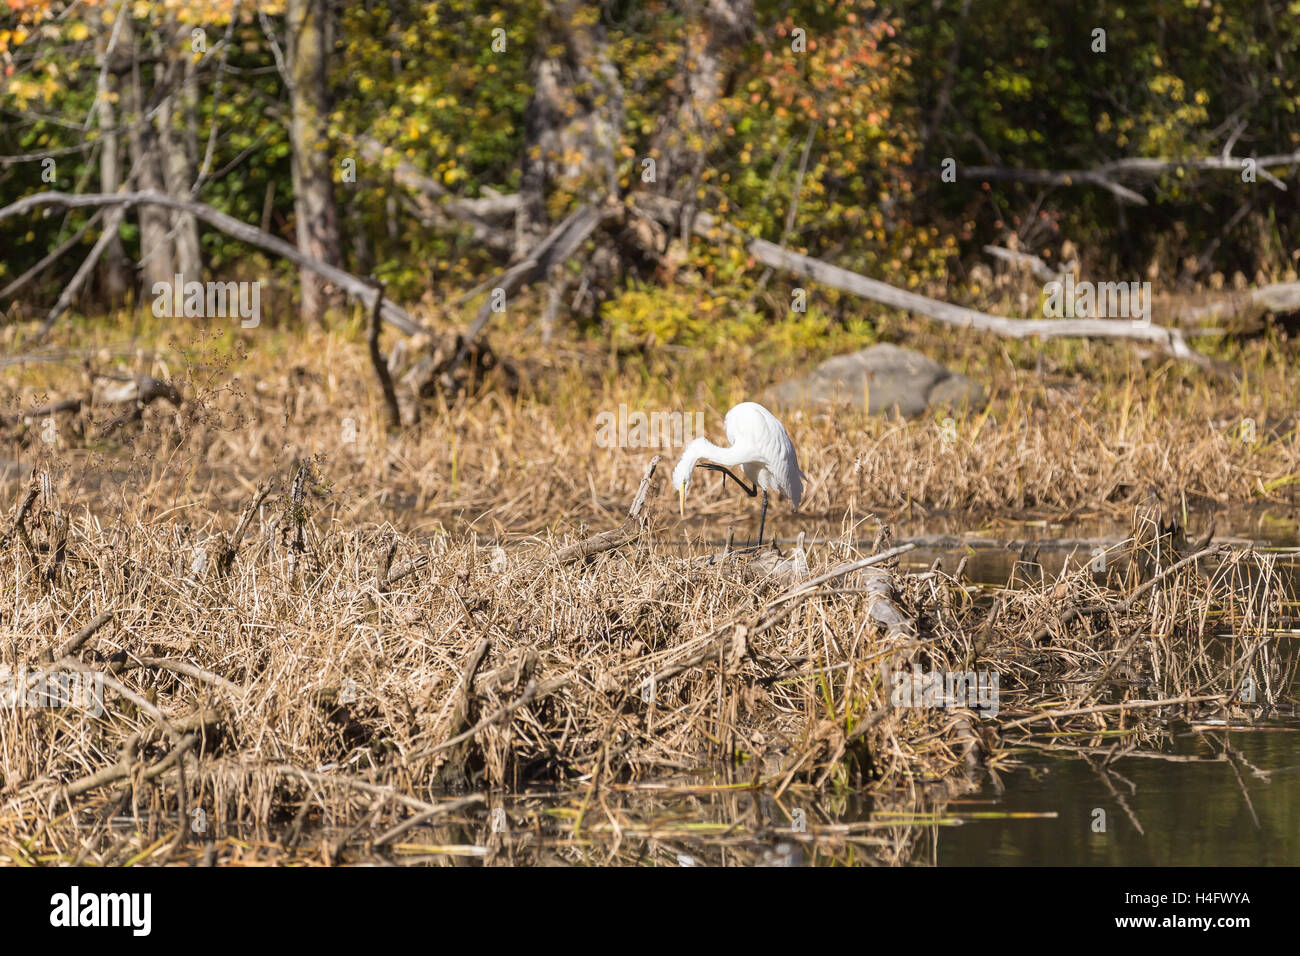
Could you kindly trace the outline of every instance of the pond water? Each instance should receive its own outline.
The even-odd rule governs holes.
[[[999,788],[989,779],[966,801],[949,802],[951,811],[987,809],[1007,813],[1056,814],[1052,816],[976,820],[937,830],[934,861],[941,865],[1144,865],[1247,866],[1300,864],[1300,725],[1273,723],[1251,732],[1177,732],[1161,751],[1168,755],[1199,758],[1204,762],[1176,762],[1150,757],[1133,757],[1116,761],[1108,780],[1085,761],[1042,755],[1027,756],[1024,767],[1002,777]],[[1242,759],[1214,760],[1227,746]]]
[[[935,828],[931,862],[941,865],[1300,865],[1300,721],[1278,717],[1239,731],[1186,726],[1174,730],[1152,753],[1121,758],[1102,771],[1100,757],[1090,761],[1031,751],[1019,757],[1024,766],[996,780],[986,775],[976,791],[947,805],[953,813],[988,811],[992,818],[964,820],[960,826]],[[1285,517],[1255,511],[1219,519],[1216,536],[1240,539],[1264,548],[1295,547],[1295,527]],[[1088,547],[1052,546],[1065,529],[1023,527],[998,530],[1001,536],[1044,540],[1040,560],[1049,576],[1072,554],[1074,563],[1088,560]],[[973,550],[967,573],[974,581],[1005,583],[1015,562],[1016,552],[1005,548]],[[1069,528],[1070,536],[1083,539],[1122,536],[1128,531],[1103,525]],[[1192,516],[1187,523],[1194,531],[1209,524]]]
[[[1087,760],[1024,748],[1017,754],[1018,767],[997,777],[981,773],[969,792],[942,802],[941,818],[899,863],[947,866],[982,865],[1300,865],[1300,720],[1283,717],[1260,721],[1241,731],[1183,725],[1145,753],[1119,758],[1102,771],[1103,755]],[[1004,522],[972,534],[942,519],[895,525],[895,542],[919,538],[924,545],[904,557],[909,568],[927,567],[938,557],[949,571],[966,554],[966,576],[973,582],[1002,587],[1008,582],[1023,541],[1037,542],[1044,573],[1051,577],[1067,562],[1076,567],[1089,561],[1093,545],[1126,537],[1130,530],[1105,520],[1057,525],[1044,522]],[[1300,538],[1290,515],[1258,510],[1217,517],[1216,538],[1278,550],[1294,548]],[[842,824],[873,819],[871,806],[849,805],[835,819]],[[839,526],[807,531],[806,539],[838,539]],[[1188,515],[1189,538],[1198,536],[1210,518]],[[966,538],[967,547],[934,547],[944,534]],[[816,853],[797,855],[796,862],[817,862]],[[1300,634],[1282,640],[1300,651]],[[1299,556],[1284,555],[1279,563],[1293,566]],[[1289,691],[1292,698],[1300,694],[1299,683]]]

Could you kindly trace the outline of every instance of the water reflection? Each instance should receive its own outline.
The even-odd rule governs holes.
[[[975,795],[1008,812],[1055,810],[1056,818],[987,822],[944,831],[938,836],[937,861],[940,865],[1300,865],[1300,727],[1275,724],[1249,733],[1206,733],[1183,730],[1161,754],[1128,757],[1102,771],[1101,760],[1064,759],[1046,753],[1025,757],[1025,767],[1003,778],[1001,792],[988,782]],[[1170,761],[1160,755],[1200,759]]]

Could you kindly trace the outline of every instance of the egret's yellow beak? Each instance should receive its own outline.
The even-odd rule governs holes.
[[[681,517],[684,518],[685,485],[683,485],[678,487],[679,495],[679,508]]]

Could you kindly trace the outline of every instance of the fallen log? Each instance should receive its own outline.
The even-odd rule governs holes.
[[[468,228],[474,240],[498,251],[509,252],[514,245],[511,229],[497,224],[492,220],[513,218],[522,203],[518,194],[495,195],[477,199],[467,199],[456,197],[436,180],[426,175],[406,159],[399,159],[391,170],[393,181],[416,196],[415,210],[423,222],[445,227],[456,221]],[[362,156],[369,162],[379,164],[390,150],[375,137],[364,135],[354,139]]]
[[[1190,348],[1182,331],[1147,322],[1112,319],[1066,319],[1036,320],[1001,317],[919,295],[749,235],[701,211],[694,216],[693,231],[703,238],[716,242],[725,235],[739,239],[747,252],[761,263],[897,309],[913,312],[942,323],[1018,339],[1033,338],[1117,338],[1149,342],[1174,357],[1208,368],[1210,360]],[[663,197],[643,195],[634,200],[634,207],[642,214],[663,223],[672,223],[676,214],[676,203]]]
[[[1060,281],[1068,270],[1066,263],[1061,263],[1054,269],[1037,256],[1015,250],[988,244],[983,247],[984,252],[992,257],[1008,263],[1014,268],[1028,268],[1033,277],[1041,282]]]
[[[232,568],[245,535],[253,517],[270,494],[274,484],[274,479],[267,479],[259,483],[252,498],[241,514],[235,530],[228,540],[224,536],[219,536],[217,540],[215,571],[220,576],[226,576]]]
[[[1176,313],[1178,318],[1185,322],[1205,322],[1221,320],[1237,320],[1246,325],[1254,323],[1266,313],[1281,315],[1300,313],[1300,282],[1276,283],[1240,292],[1230,293],[1214,301],[1191,308],[1183,309]],[[1204,327],[1196,334],[1218,334],[1229,330],[1213,327]]]
[[[773,542],[770,547],[746,547],[735,550],[732,546],[733,537],[730,533],[723,551],[697,558],[694,563],[700,567],[724,567],[738,570],[744,579],[762,578],[795,582],[801,581],[808,571],[807,556],[805,545],[806,536],[804,532],[800,532],[795,546],[789,555],[782,554]]]
[[[1070,608],[1063,613],[1057,621],[1052,622],[1061,629],[1078,618],[1095,616],[1105,613],[1118,613],[1127,611],[1142,597],[1163,581],[1189,565],[1194,564],[1203,558],[1226,553],[1232,549],[1222,545],[1212,545],[1183,558],[1157,574],[1148,581],[1132,591],[1121,601],[1114,603],[1101,602]],[[1031,640],[1032,644],[1040,644],[1050,637],[1053,629],[1052,624],[1046,624],[1036,630]]]
[[[73,397],[64,399],[23,412],[0,415],[0,427],[8,427],[20,424],[31,425],[34,421],[66,413],[76,414],[89,404],[134,404],[132,410],[105,425],[99,437],[105,437],[129,421],[140,417],[143,408],[161,397],[178,409],[183,405],[183,397],[177,387],[169,382],[146,375],[139,375],[119,380],[120,384],[103,389],[95,396],[88,398]]]
[[[1119,183],[1107,173],[1099,170],[1063,170],[1059,171],[998,166],[958,166],[958,176],[967,179],[1017,182],[1035,185],[1058,186],[1091,185],[1109,192],[1122,202],[1137,206],[1148,206],[1148,201],[1142,195]]]
[[[167,754],[139,774],[139,779],[146,781],[156,778],[175,764],[196,743],[218,732],[225,718],[220,710],[201,706],[184,717],[171,721],[169,729],[180,736],[174,738],[174,746]],[[140,745],[148,730],[134,732],[121,746],[118,759],[114,764],[70,783],[60,790],[60,798],[67,800],[97,788],[133,776],[138,758]],[[160,721],[151,727],[162,726]]]
[[[452,711],[445,726],[444,736],[450,738],[459,736],[473,724],[475,708],[474,679],[491,646],[490,638],[483,637],[471,652],[463,670]],[[466,765],[469,755],[468,740],[457,746],[439,754],[433,771],[440,783],[452,786],[463,784],[467,780]]]
[[[1089,169],[1049,170],[1000,166],[960,166],[958,175],[966,178],[995,181],[999,180],[1051,186],[1067,186],[1085,185],[1104,189],[1123,202],[1139,206],[1148,206],[1148,201],[1144,197],[1119,182],[1120,176],[1151,178],[1182,170],[1221,171],[1240,173],[1247,161],[1253,162],[1258,175],[1279,190],[1288,191],[1285,182],[1267,170],[1271,167],[1300,165],[1300,150],[1289,153],[1251,157],[1217,156],[1180,159],[1135,157],[1112,161]]]
[[[68,658],[82,646],[113,618],[113,612],[103,612],[86,625],[73,637],[66,641],[55,650],[46,656],[49,662]]]
[[[866,571],[914,549],[914,545],[904,544],[862,559],[844,563],[829,571],[786,590],[753,613],[748,608],[708,634],[691,642],[699,648],[683,658],[657,670],[638,684],[635,692],[644,696],[663,682],[694,667],[722,658],[730,652],[734,658],[741,656],[748,640],[763,633],[782,621],[804,600],[835,592],[821,589],[822,585],[850,574]],[[911,637],[915,636],[915,623],[893,603],[894,593],[892,579],[885,584],[866,584],[875,597],[868,600],[867,613],[891,635]]]

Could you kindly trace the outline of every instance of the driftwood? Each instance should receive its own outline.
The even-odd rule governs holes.
[[[893,575],[879,566],[915,548],[914,544],[901,544],[865,558],[844,563],[812,579],[802,582],[786,591],[768,604],[770,612],[785,617],[797,603],[812,597],[850,590],[846,588],[824,588],[826,584],[856,575],[857,585],[852,591],[867,594],[867,614],[878,624],[884,628],[889,636],[916,637],[917,629],[914,619],[900,608]]]
[[[513,238],[511,230],[502,226],[497,220],[512,218],[522,204],[518,194],[494,195],[478,199],[456,198],[438,181],[426,175],[406,159],[399,159],[391,170],[393,181],[416,196],[416,212],[423,222],[444,228],[453,219],[468,227],[474,240],[496,250],[507,252],[513,248]],[[381,163],[388,147],[372,136],[359,136],[354,141],[364,159],[372,163]]]
[[[141,667],[163,670],[179,675],[189,677],[222,690],[237,700],[247,698],[250,689],[234,683],[216,674],[185,661],[149,656],[136,657],[136,663]],[[121,668],[123,670],[130,669],[129,665]]]
[[[338,785],[379,797],[383,797],[419,811],[426,819],[485,801],[483,794],[473,794],[440,804],[432,804],[392,788],[378,785],[341,773],[323,773],[307,770],[294,765],[281,763],[267,766],[280,775],[296,777],[304,781],[320,785]]]
[[[624,522],[620,527],[596,534],[556,552],[551,562],[553,566],[559,566],[588,558],[597,554],[610,551],[629,543],[639,537],[646,525],[644,506],[652,479],[661,457],[656,455],[650,461],[645,471],[633,503]]]
[[[1130,592],[1122,601],[1114,603],[1098,603],[1070,608],[1053,623],[1061,628],[1081,617],[1090,617],[1109,612],[1118,613],[1126,611],[1148,592],[1152,590],[1161,582],[1184,568],[1204,558],[1224,553],[1229,549],[1222,545],[1213,545],[1181,559],[1156,575],[1139,587]],[[1044,625],[1035,632],[1032,639],[1033,644],[1043,643],[1051,636],[1052,625]]]
[[[176,739],[172,748],[165,756],[142,771],[136,772],[140,745],[148,730],[138,731],[127,738],[121,747],[118,760],[108,767],[73,782],[60,790],[61,799],[70,799],[92,790],[130,777],[144,781],[156,778],[178,763],[183,754],[197,743],[217,733],[224,719],[220,710],[201,706],[181,719],[170,721],[170,729],[183,736]]]
[[[504,393],[512,396],[518,393],[522,375],[519,365],[508,357],[500,356],[483,340],[466,345],[465,335],[455,332],[431,336],[417,336],[398,340],[390,351],[387,363],[389,375],[397,377],[399,409],[403,425],[412,426],[418,421],[420,400],[440,394],[449,398],[470,389],[474,383],[482,383],[495,376],[497,387]]]
[[[23,412],[13,413],[7,416],[0,416],[0,426],[10,426],[22,423],[30,424],[34,421],[62,413],[78,413],[86,402],[84,398],[67,398]]]
[[[99,401],[113,404],[133,402],[146,405],[159,398],[164,398],[176,407],[180,407],[183,401],[179,389],[171,383],[148,375],[137,375],[121,381],[119,385],[110,387],[104,390],[99,397]]]
[[[1229,294],[1220,299],[1197,307],[1182,310],[1177,314],[1181,320],[1206,322],[1224,319],[1237,320],[1249,325],[1268,312],[1280,315],[1300,313],[1300,282],[1272,284]],[[1199,334],[1214,334],[1224,330],[1212,327],[1199,329]]]
[[[743,241],[748,252],[767,267],[803,276],[894,308],[907,310],[936,321],[1015,338],[1112,338],[1146,342],[1179,359],[1208,367],[1209,361],[1189,346],[1185,332],[1144,322],[1109,319],[1035,320],[1001,317],[927,298],[789,250],[781,245],[753,238],[703,213],[691,211],[688,229],[713,241],[725,230]],[[1029,170],[992,166],[962,167],[963,175],[985,179],[1004,179],[1055,185],[1091,185],[1106,189],[1125,202],[1146,206],[1148,200],[1116,180],[1120,177],[1154,177],[1176,169],[1240,170],[1243,159],[1226,156],[1182,160],[1137,158],[1120,160],[1089,170]],[[494,286],[506,289],[507,294],[549,275],[551,268],[567,259],[601,222],[591,206],[582,206],[550,233],[524,260],[470,292],[462,302]],[[440,210],[475,228],[475,234],[490,244],[505,246],[507,237],[489,234],[497,220],[513,216],[521,206],[520,196],[495,194],[480,200],[460,199],[404,161],[399,161],[394,177],[401,184],[436,201]],[[1258,289],[1250,296],[1249,307],[1256,312],[1300,310],[1300,283]],[[672,228],[682,221],[681,204],[667,197],[638,193],[633,200],[657,225]],[[1287,187],[1266,168],[1300,163],[1300,152],[1253,157],[1260,175],[1280,189]],[[453,365],[461,363],[491,317],[489,302],[482,307],[468,330]],[[383,145],[371,137],[361,138],[362,154],[375,161],[383,154]],[[990,254],[1023,263],[1028,257],[994,247],[987,250]],[[1056,276],[1045,263],[1030,263],[1035,275],[1046,281]]]
[[[840,565],[830,571],[788,589],[764,605],[755,613],[748,611],[697,640],[699,648],[683,658],[656,671],[638,683],[636,692],[640,694],[652,693],[661,683],[690,669],[713,661],[727,659],[735,664],[748,653],[748,641],[784,621],[804,600],[835,593],[837,589],[821,589],[823,585],[851,574],[868,571],[914,549],[914,545],[901,545],[868,557]],[[867,613],[891,635],[915,636],[915,622],[895,604],[896,595],[891,576],[882,571],[885,583],[875,583],[868,577],[865,587],[873,597],[869,598]]]
[[[154,205],[190,214],[231,237],[259,247],[289,260],[320,275],[365,304],[372,306],[378,294],[372,286],[359,277],[300,252],[295,246],[256,227],[244,223],[205,204],[177,199],[155,190],[142,190],[137,192],[72,194],[52,191],[33,194],[0,209],[0,221],[44,206],[79,207],[127,207],[135,205]],[[391,301],[380,297],[383,319],[409,335],[424,331],[422,326],[404,310]]]
[[[437,817],[486,802],[484,794],[472,794],[436,805],[396,825],[374,840],[372,845],[376,847],[382,846],[414,827]]]
[[[24,424],[31,426],[33,422],[59,414],[76,414],[89,405],[131,404],[133,409],[104,424],[99,437],[107,437],[124,425],[141,417],[144,407],[161,397],[178,409],[183,406],[183,397],[177,387],[169,382],[146,375],[141,375],[119,380],[120,384],[103,389],[97,396],[65,398],[30,410],[0,416],[0,428]]]
[[[415,754],[412,758],[419,757],[432,756],[458,746],[476,735],[485,728],[491,725],[508,720],[518,710],[535,701],[543,700],[570,686],[573,682],[573,677],[559,677],[539,683],[531,679],[523,691],[518,697],[491,714],[481,719],[469,729],[425,751]]]
[[[970,179],[1019,182],[1033,185],[1060,186],[1088,185],[1103,189],[1121,201],[1135,206],[1147,206],[1148,202],[1142,195],[1116,181],[1104,172],[1096,170],[1064,170],[1058,171],[997,166],[958,167],[958,177]]]
[[[274,482],[270,480],[263,480],[257,487],[252,498],[242,513],[235,529],[228,540],[223,534],[216,537],[216,557],[214,570],[217,576],[226,576],[233,566],[245,535],[251,523],[252,519],[271,492]]]
[[[165,399],[176,408],[181,408],[183,401],[180,391],[171,383],[146,375],[138,375],[127,380],[119,386],[105,390],[99,397],[100,402],[115,404],[129,403],[133,406],[131,410],[106,424],[100,432],[100,438],[106,437],[127,423],[138,420],[142,417],[144,407],[161,398]]]
[[[17,507],[9,528],[0,539],[0,546],[6,546],[14,537],[18,537],[24,544],[30,555],[34,550],[26,530],[25,523],[30,510],[40,493],[40,480],[34,474],[27,491]]]
[[[1064,717],[1103,713],[1110,713],[1173,706],[1212,701],[1225,701],[1226,695],[1216,695],[1186,696],[1157,700],[1133,700],[1115,704],[1110,704],[1043,712],[1001,724],[997,729],[1002,733],[1008,730],[1044,720],[1058,719]]]
[[[473,724],[475,706],[474,683],[476,675],[486,657],[491,645],[490,639],[484,636],[472,650],[463,670],[451,714],[445,726],[445,737],[458,737]],[[439,755],[436,772],[438,780],[447,785],[460,785],[467,781],[466,764],[469,754],[468,739],[459,746]]]
[[[734,531],[730,533],[723,551],[696,559],[695,564],[702,567],[727,567],[736,569],[746,579],[768,578],[799,582],[808,572],[807,552],[805,547],[806,533],[801,531],[794,547],[788,555],[782,554],[774,541],[768,546],[736,549],[732,547]]]
[[[1070,271],[1066,264],[1062,263],[1056,269],[1050,266],[1040,258],[1031,254],[993,245],[985,245],[982,250],[992,257],[1008,263],[1015,267],[1027,267],[1034,278],[1044,283],[1061,280],[1066,272]]]
[[[515,691],[521,686],[526,686],[541,662],[539,653],[533,647],[524,647],[511,654],[503,665],[494,670],[479,676],[475,690],[479,693],[487,691],[502,694]]]
[[[868,615],[883,628],[889,637],[915,638],[917,634],[917,626],[914,618],[900,607],[894,576],[882,568],[873,567],[864,569],[857,573],[858,585],[866,594]]]
[[[415,557],[398,566],[392,568],[388,571],[384,586],[389,587],[428,565],[430,559],[426,553]]]
[[[60,661],[68,658],[78,650],[105,625],[113,619],[113,612],[103,612],[87,624],[73,637],[66,641],[54,651],[45,655],[47,662]]]

